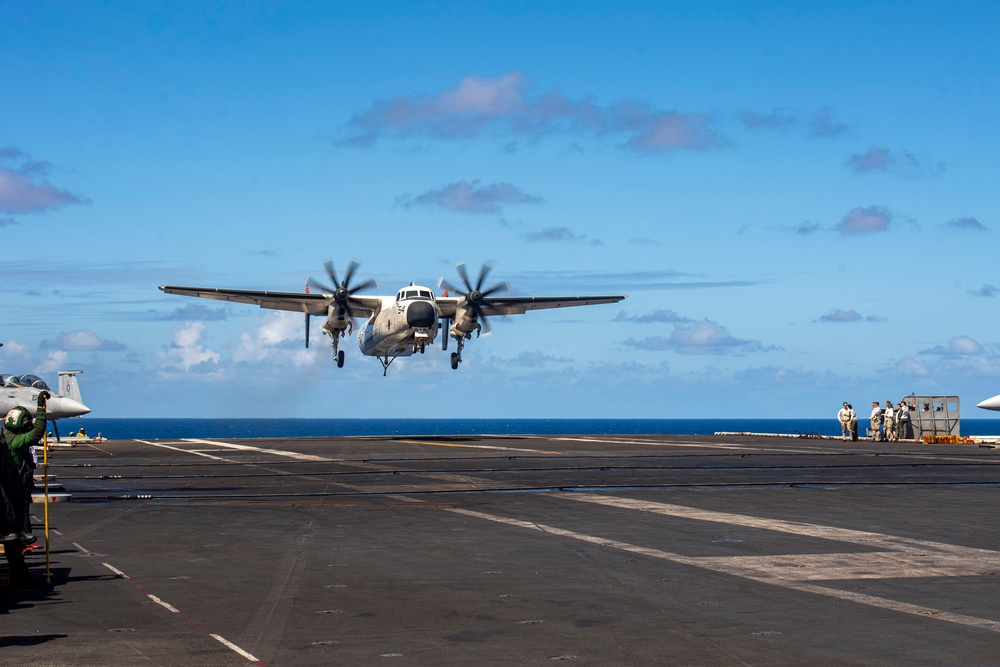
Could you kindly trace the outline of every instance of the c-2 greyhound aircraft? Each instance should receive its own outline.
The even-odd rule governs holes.
[[[344,351],[339,348],[340,339],[353,332],[353,317],[364,317],[368,319],[357,333],[357,341],[362,354],[379,358],[385,375],[389,366],[396,358],[424,352],[427,345],[433,343],[440,329],[446,331],[442,336],[442,349],[447,350],[449,337],[457,340],[457,351],[451,354],[451,367],[456,370],[461,362],[465,341],[490,330],[487,317],[522,314],[529,310],[616,303],[628,297],[623,296],[494,296],[510,289],[504,282],[484,289],[485,280],[492,267],[484,263],[473,286],[462,263],[457,267],[463,286],[454,287],[442,279],[438,284],[445,289],[443,296],[436,296],[431,288],[411,283],[392,296],[364,296],[357,293],[378,285],[374,279],[351,285],[359,264],[352,261],[341,283],[331,261],[324,264],[333,286],[328,286],[308,278],[306,293],[277,292],[200,287],[158,286],[165,293],[258,305],[262,308],[304,312],[306,348],[309,344],[310,317],[316,315],[327,316],[321,330],[332,338],[333,355],[338,367],[344,366]],[[320,293],[308,292],[310,286]],[[459,295],[449,297],[449,291]]]

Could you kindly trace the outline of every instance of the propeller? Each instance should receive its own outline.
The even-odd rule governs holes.
[[[458,264],[456,268],[462,280],[465,289],[454,286],[442,278],[439,285],[464,297],[468,307],[472,310],[477,319],[481,321],[485,333],[489,333],[491,329],[487,317],[500,314],[484,301],[494,293],[510,291],[510,286],[504,282],[498,283],[486,289],[482,288],[486,279],[493,267],[489,263],[484,263],[481,268],[474,287],[470,280],[464,262]]]
[[[350,302],[350,298],[356,293],[372,287],[378,287],[378,280],[370,279],[358,285],[351,286],[352,280],[360,264],[355,260],[350,263],[342,283],[339,279],[337,273],[331,260],[325,260],[324,265],[328,276],[335,287],[330,287],[310,277],[307,281],[307,285],[320,290],[325,294],[331,295],[330,303],[338,305],[338,312],[345,312],[348,318],[353,318]]]

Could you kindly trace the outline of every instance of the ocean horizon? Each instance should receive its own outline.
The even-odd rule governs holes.
[[[744,432],[801,435],[840,436],[840,426],[836,419],[549,419],[423,419],[235,418],[110,418],[85,417],[58,420],[59,436],[66,437],[82,428],[92,437],[100,435],[109,440],[139,439],[224,438],[274,438],[368,436],[567,434],[606,435],[672,434],[677,435],[709,435],[719,432]],[[1000,419],[962,419],[961,435],[1000,435]],[[859,420],[859,431],[863,436],[869,420]]]

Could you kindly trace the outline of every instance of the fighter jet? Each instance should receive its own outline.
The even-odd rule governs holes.
[[[58,372],[59,380],[59,391],[55,392],[39,377],[31,374],[17,375],[0,375],[0,416],[19,406],[26,408],[33,416],[36,410],[38,394],[42,391],[48,391],[51,395],[47,402],[46,415],[48,420],[55,420],[80,416],[91,412],[90,408],[83,404],[76,376],[84,371],[80,370],[66,370]],[[58,429],[56,435],[58,440]]]
[[[984,409],[996,411],[1000,411],[1000,394],[987,399],[977,404],[977,407]]]

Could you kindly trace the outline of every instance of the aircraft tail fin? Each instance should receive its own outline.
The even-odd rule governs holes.
[[[63,370],[58,372],[58,393],[62,395],[82,403],[82,398],[78,383],[77,376],[83,370]]]

